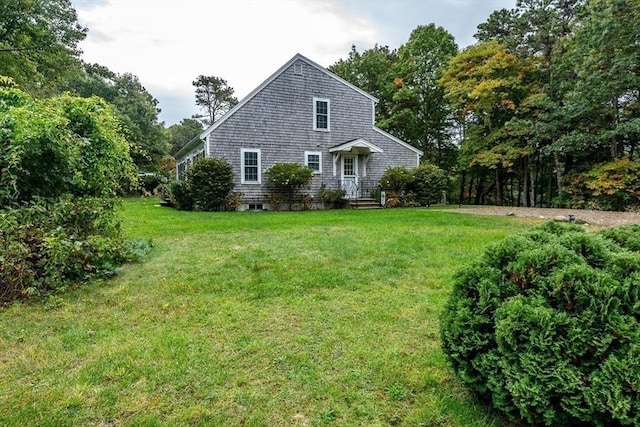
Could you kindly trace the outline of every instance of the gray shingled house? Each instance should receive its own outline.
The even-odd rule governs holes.
[[[267,197],[269,191],[265,171],[275,163],[300,163],[308,166],[315,171],[311,187],[306,192],[319,202],[319,190],[322,185],[329,189],[345,189],[348,200],[368,197],[387,167],[418,167],[421,151],[376,127],[374,116],[376,98],[337,76],[304,56],[297,54],[223,116],[175,154],[178,180],[182,177],[189,165],[199,157],[216,157],[225,159],[234,167],[235,191],[244,194],[241,209],[269,209]]]

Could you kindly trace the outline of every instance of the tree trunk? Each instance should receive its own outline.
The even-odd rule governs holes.
[[[516,206],[521,208],[522,200],[523,182],[522,175],[521,175],[518,180],[518,190]]]
[[[564,169],[561,164],[559,157],[557,153],[554,153],[554,164],[556,183],[557,194],[560,194],[562,191],[562,183],[563,169]],[[551,190],[549,193],[549,197],[551,198]]]
[[[554,175],[554,170],[550,170],[550,174],[549,178],[547,182],[546,206],[547,208],[551,207],[551,203],[554,185],[554,180],[552,179],[553,173]],[[550,164],[551,169],[555,169],[551,166]],[[557,176],[557,171],[555,171],[556,173],[556,178]]]
[[[540,177],[540,170],[541,164],[540,157],[540,153],[538,150],[535,163],[536,167],[534,178],[533,187],[533,204],[534,208],[537,205],[538,201],[538,196],[539,196],[538,192]]]
[[[483,184],[484,180],[482,176],[481,176],[479,177],[478,178],[478,182],[476,186],[476,192],[474,201],[475,205],[479,205],[481,204],[483,189],[484,191],[484,186]]]
[[[524,203],[526,207],[531,207],[530,182],[530,169],[529,158],[527,155],[524,159],[524,175],[523,179],[524,179],[523,185],[524,199]]]
[[[502,184],[501,175],[501,167],[499,166],[497,167],[496,168],[495,176],[496,196],[496,203],[498,206],[502,206],[503,204]]]
[[[510,184],[510,206],[514,206],[516,205],[514,193],[514,178],[512,173],[509,178]]]
[[[460,207],[463,203],[464,201],[464,195],[466,180],[466,170],[463,170],[462,173],[460,191],[459,199],[459,203]]]
[[[610,142],[611,159],[615,160],[618,159],[620,156],[618,144],[618,137],[613,137]],[[614,125],[615,127],[619,126],[620,120],[619,109],[619,105],[618,98],[614,98],[613,102],[615,110],[615,121]]]

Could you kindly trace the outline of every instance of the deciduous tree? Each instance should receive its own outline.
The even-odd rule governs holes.
[[[453,143],[451,113],[449,105],[444,98],[444,91],[439,81],[448,62],[457,52],[457,46],[453,36],[443,28],[432,24],[418,27],[411,33],[409,40],[398,49],[398,60],[392,65],[392,102],[388,116],[380,121],[380,125],[391,133],[410,143],[424,152],[424,158],[445,169],[451,169],[455,161],[456,148]]]
[[[450,63],[441,80],[447,98],[466,130],[462,144],[470,161],[469,165],[461,165],[466,167],[475,165],[492,170],[494,176],[495,202],[499,205],[503,204],[503,188],[505,171],[512,167],[517,160],[528,152],[509,132],[509,128],[505,126],[516,114],[521,103],[527,95],[525,64],[515,55],[507,51],[506,47],[494,41],[473,45],[454,58]]]
[[[203,131],[203,125],[197,120],[189,118],[185,118],[178,124],[174,124],[167,129],[171,146],[171,152],[175,153]]]
[[[98,64],[85,64],[84,72],[70,81],[69,88],[72,92],[84,97],[99,96],[113,105],[122,124],[122,130],[132,148],[132,156],[139,169],[149,171],[155,171],[160,167],[163,158],[169,151],[168,137],[162,126],[158,121],[158,115],[161,110],[157,107],[158,102],[139,81],[138,77],[130,73],[117,74],[105,67]]]
[[[0,4],[0,74],[13,78],[17,84],[29,92],[49,94],[59,92],[59,84],[72,72],[79,71],[80,67],[78,43],[86,37],[87,29],[78,24],[76,12],[69,0],[3,0]]]

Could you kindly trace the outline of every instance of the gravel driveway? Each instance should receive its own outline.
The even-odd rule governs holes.
[[[640,223],[640,213],[630,212],[617,212],[590,210],[572,209],[540,208],[512,207],[484,206],[464,207],[447,209],[447,211],[481,215],[495,215],[523,217],[530,217],[551,220],[567,220],[569,215],[573,215],[577,222],[600,226],[612,226],[627,223]]]

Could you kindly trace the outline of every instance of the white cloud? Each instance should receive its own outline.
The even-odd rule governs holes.
[[[336,1],[245,1],[165,0],[161,1],[139,0],[105,0],[96,4],[76,3],[80,22],[89,28],[89,35],[81,46],[85,62],[97,62],[119,73],[130,72],[138,76],[147,89],[160,101],[160,106],[166,114],[172,106],[164,105],[163,98],[172,98],[174,103],[180,96],[190,100],[191,106],[180,115],[160,114],[169,124],[197,112],[193,101],[194,88],[191,83],[200,74],[217,76],[226,79],[241,99],[296,53],[302,53],[324,66],[328,66],[347,53],[352,43],[373,44],[378,35],[373,25],[366,20],[348,14]]]
[[[124,0],[73,0],[81,23],[89,28],[88,38],[81,44],[86,62],[101,64],[118,73],[130,72],[136,75],[151,94],[160,101],[160,118],[170,125],[197,112],[194,102],[194,89],[191,83],[199,75],[213,75],[226,79],[241,99],[295,54],[300,53],[326,67],[347,55],[354,43],[359,50],[370,48],[376,43],[396,48],[407,40],[411,31],[419,25],[434,22],[451,32],[462,48],[473,42],[472,36],[478,23],[483,22],[493,10],[516,5],[514,0]]]

